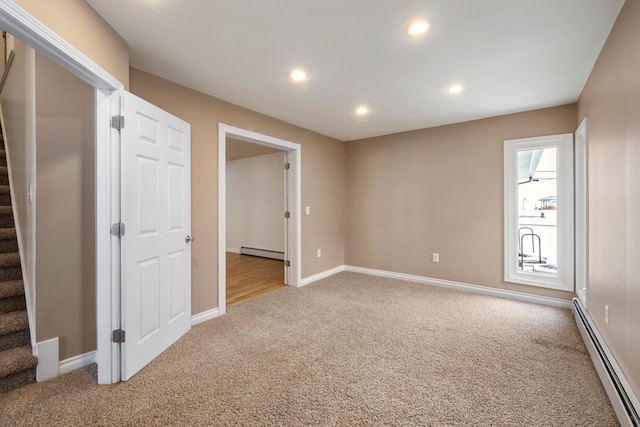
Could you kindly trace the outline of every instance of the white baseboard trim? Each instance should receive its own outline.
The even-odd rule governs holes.
[[[51,339],[39,342],[36,344],[34,353],[38,358],[38,364],[36,370],[36,381],[39,382],[45,381],[49,379],[57,377],[59,374],[59,341],[57,337]]]
[[[78,369],[82,368],[91,364],[96,363],[96,350],[89,352],[66,359],[60,362],[59,367],[59,374],[61,375],[72,371]]]
[[[564,308],[572,308],[571,301],[555,298],[533,295],[514,291],[491,288],[463,283],[414,275],[360,267],[345,265],[343,271],[353,272],[408,281],[437,286],[458,290],[477,293],[487,295],[503,298],[528,302]]]
[[[346,266],[342,265],[316,274],[302,279],[300,282],[300,287],[307,285],[314,282],[328,277],[341,272],[345,271],[345,267]]]
[[[227,247],[226,249],[226,253],[227,252],[233,253],[240,254],[240,248],[235,248]]]
[[[617,362],[580,300],[574,298],[573,305],[573,311],[576,323],[597,372],[621,425],[630,427],[640,425],[640,402],[634,392]]]
[[[191,321],[191,325],[193,326],[206,321],[219,317],[219,308],[216,308],[209,310],[193,315],[192,316]]]

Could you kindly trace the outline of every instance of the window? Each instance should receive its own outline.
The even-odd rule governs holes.
[[[510,282],[569,291],[574,291],[574,267],[573,248],[574,236],[573,211],[573,134],[548,136],[504,141],[505,183],[505,281]]]

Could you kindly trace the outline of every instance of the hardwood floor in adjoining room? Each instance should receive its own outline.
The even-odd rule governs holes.
[[[284,287],[284,261],[263,258],[228,252],[226,254],[226,304],[229,305],[266,293]]]

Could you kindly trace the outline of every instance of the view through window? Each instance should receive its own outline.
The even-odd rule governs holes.
[[[537,272],[551,275],[555,277],[557,272],[557,219],[556,212],[557,202],[556,149],[551,147],[545,149],[518,151],[518,267],[519,271]]]

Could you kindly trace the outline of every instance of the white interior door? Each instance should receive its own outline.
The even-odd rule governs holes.
[[[191,239],[190,180],[190,124],[125,91],[121,107],[126,121],[122,133],[122,221],[126,227],[122,242],[121,328],[126,334],[125,341],[121,346],[121,378],[126,381],[167,348],[191,328]]]

